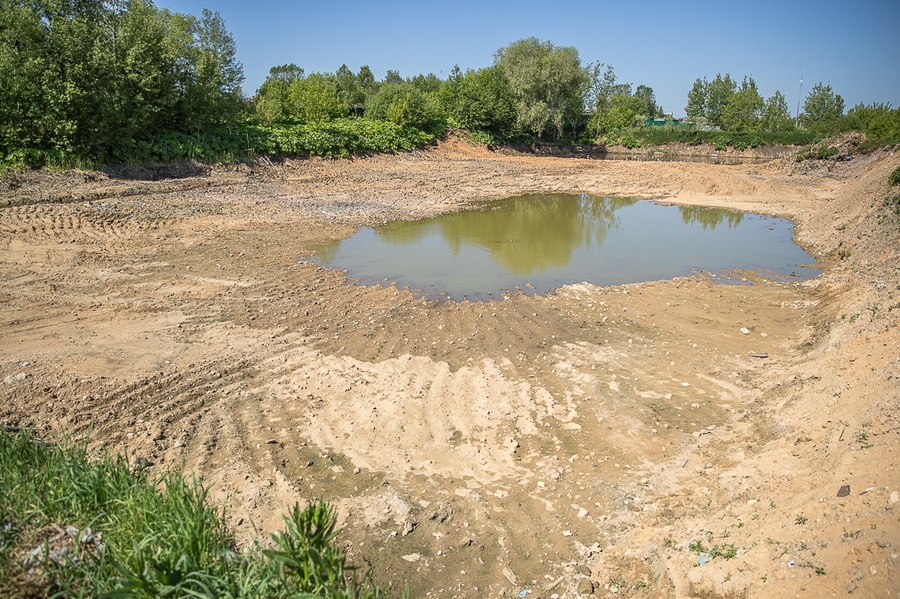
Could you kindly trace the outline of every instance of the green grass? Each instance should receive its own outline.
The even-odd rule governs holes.
[[[888,182],[891,187],[900,185],[900,167],[899,167],[893,171],[889,177]]]
[[[206,489],[195,479],[187,480],[177,471],[157,474],[131,468],[123,454],[91,460],[83,447],[46,445],[24,432],[10,434],[0,431],[0,597],[227,597],[265,598],[296,597],[363,598],[384,596],[367,580],[357,585],[343,553],[334,544],[336,518],[329,504],[296,505],[285,518],[286,529],[272,536],[273,547],[265,550],[258,544],[246,552],[238,552],[224,522],[224,511],[209,504]]]

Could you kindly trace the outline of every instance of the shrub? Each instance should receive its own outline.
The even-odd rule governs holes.
[[[888,182],[891,187],[895,186],[900,185],[900,167],[899,167],[893,171],[889,177]]]

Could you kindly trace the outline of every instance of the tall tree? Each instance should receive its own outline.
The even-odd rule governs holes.
[[[829,133],[835,131],[844,112],[844,101],[842,97],[834,92],[830,84],[824,84],[820,82],[813,86],[806,98],[803,105],[803,113],[800,118],[804,127],[813,131]]]
[[[704,76],[704,79],[697,78],[688,94],[688,102],[685,108],[686,117],[696,124],[702,126],[708,124],[707,110],[709,94],[709,84]]]
[[[333,77],[317,73],[314,73],[305,78],[296,80],[292,83],[288,92],[289,102],[289,113],[293,120],[302,123],[320,123],[347,116],[349,107],[341,98],[336,82]]]
[[[784,96],[780,91],[776,91],[771,97],[766,100],[762,115],[762,129],[771,132],[776,132],[791,131],[795,129],[794,121],[791,117],[788,105]]]
[[[193,63],[187,71],[182,73],[182,81],[185,85],[184,112],[185,128],[191,132],[228,123],[234,119],[242,106],[241,84],[243,80],[242,66],[236,59],[236,45],[220,14],[204,8],[200,19],[187,19],[188,31],[193,39],[192,49]]]
[[[361,108],[365,102],[365,91],[358,82],[357,77],[344,63],[335,73],[335,78],[338,92],[343,102],[353,109]]]
[[[381,84],[377,93],[367,101],[365,109],[367,118],[378,120],[385,120],[403,126],[409,126],[423,130],[428,130],[438,126],[441,122],[441,116],[436,111],[436,106],[428,100],[427,95],[409,82]]]
[[[303,79],[305,75],[304,70],[292,63],[285,65],[278,65],[271,68],[268,76],[257,92],[254,107],[258,118],[268,124],[293,120],[295,117],[291,108],[290,93],[291,86],[297,81]]]
[[[725,121],[724,117],[726,108],[731,98],[737,91],[737,85],[727,72],[723,78],[719,73],[714,80],[709,83],[706,107],[706,117],[713,126],[725,126]]]
[[[462,74],[456,66],[441,89],[440,96],[445,109],[457,126],[470,130],[495,132],[503,136],[510,135],[515,127],[516,117],[515,97],[502,69],[497,65],[476,71],[471,69]]]
[[[634,95],[643,101],[645,108],[645,113],[648,117],[653,118],[660,116],[663,114],[662,108],[657,105],[654,91],[651,87],[643,85],[638,85],[635,91]]]
[[[739,89],[730,95],[727,99],[721,117],[721,123],[726,130],[737,132],[747,132],[759,130],[761,116],[764,105],[764,100],[760,95],[756,84],[753,78],[744,77]]]
[[[588,81],[587,72],[581,65],[577,50],[572,47],[556,47],[548,41],[543,43],[535,37],[516,41],[495,53],[495,63],[502,68],[516,98],[517,122],[520,127],[538,136],[549,135],[556,138],[560,136],[567,121],[576,122],[583,109],[583,90]]]

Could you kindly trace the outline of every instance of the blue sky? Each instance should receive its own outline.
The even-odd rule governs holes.
[[[274,65],[293,62],[310,72],[335,72],[343,63],[355,72],[366,64],[380,80],[390,68],[405,77],[433,73],[444,79],[456,63],[463,69],[489,67],[495,51],[516,40],[533,36],[560,46],[575,46],[583,63],[602,62],[613,66],[619,81],[651,86],[664,110],[683,116],[687,94],[696,78],[728,73],[739,81],[745,75],[754,77],[764,98],[781,90],[794,114],[800,95],[800,78],[803,71],[803,97],[816,82],[830,83],[849,108],[859,103],[886,102],[900,108],[900,33],[900,0],[816,1],[699,2],[557,1],[380,1],[169,0],[157,0],[157,6],[179,12],[199,15],[204,7],[220,12],[234,37],[245,76],[244,93],[253,95]]]

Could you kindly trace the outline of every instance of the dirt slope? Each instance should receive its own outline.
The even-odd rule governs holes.
[[[900,382],[900,219],[884,205],[888,176],[900,159],[888,151],[846,162],[796,165],[786,161],[740,166],[500,156],[453,141],[429,151],[348,161],[303,160],[215,169],[187,168],[156,179],[151,173],[23,173],[6,177],[0,198],[0,399],[3,424],[35,427],[47,438],[67,430],[91,435],[92,442],[202,475],[244,539],[279,527],[281,514],[294,502],[325,498],[338,506],[351,559],[398,592],[408,581],[413,597],[557,596],[748,597],[895,596],[900,588],[900,475],[897,471]],[[797,224],[797,240],[826,267],[823,276],[800,284],[751,278],[752,285],[719,285],[700,277],[607,288],[575,284],[547,297],[510,296],[491,303],[429,302],[400,289],[347,285],[343,274],[303,262],[318,242],[347,237],[359,227],[462,209],[470,202],[530,192],[590,192],[750,210],[790,218]]]

